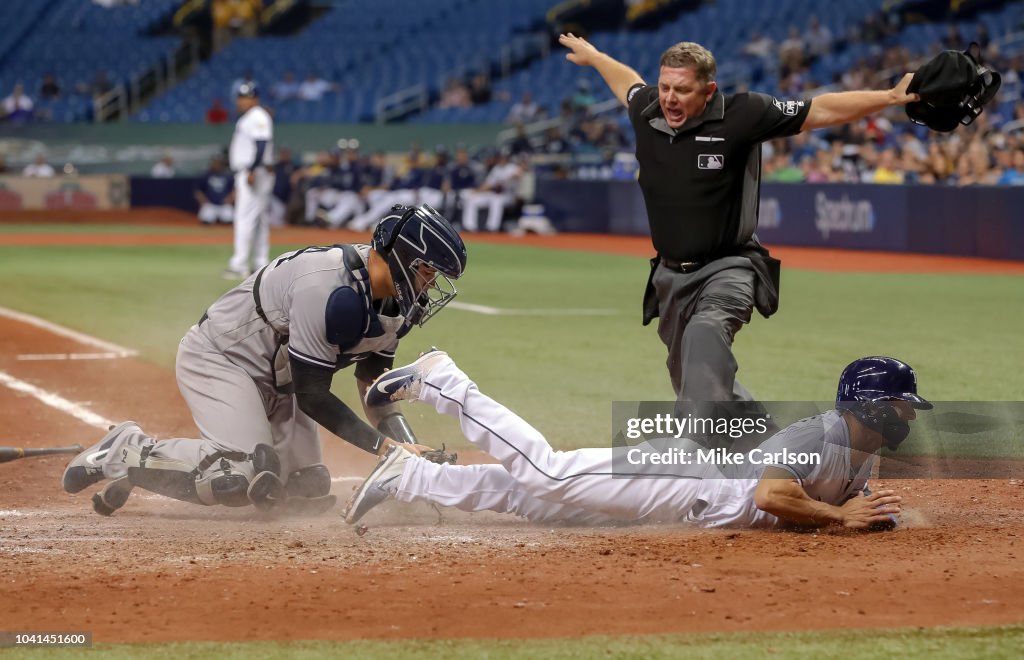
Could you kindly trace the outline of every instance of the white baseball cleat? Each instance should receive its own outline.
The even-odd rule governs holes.
[[[399,446],[392,446],[385,454],[374,469],[349,501],[343,515],[347,524],[354,524],[359,520],[370,510],[396,493],[406,462],[415,455]]]
[[[110,448],[119,435],[130,427],[139,427],[134,421],[126,421],[109,429],[107,434],[99,441],[76,456],[69,464],[63,473],[63,489],[69,493],[76,493],[106,478],[102,468]]]
[[[369,387],[365,395],[365,404],[371,408],[386,405],[396,401],[418,399],[422,389],[423,380],[430,371],[445,359],[450,359],[447,353],[433,347],[428,351],[424,352],[417,360],[408,365],[387,371],[379,376]]]

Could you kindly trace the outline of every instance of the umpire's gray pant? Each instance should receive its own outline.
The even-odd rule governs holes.
[[[658,301],[659,317],[658,334],[668,349],[667,364],[678,401],[750,401],[753,397],[736,379],[737,364],[731,349],[735,335],[743,325],[750,321],[754,302],[755,273],[748,259],[741,257],[727,257],[712,262],[691,273],[683,273],[658,264],[652,279]]]

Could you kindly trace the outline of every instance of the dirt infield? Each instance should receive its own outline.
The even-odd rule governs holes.
[[[697,531],[677,527],[547,528],[493,515],[440,514],[430,508],[387,505],[369,516],[370,532],[360,538],[333,513],[315,518],[273,519],[245,509],[204,508],[137,492],[113,518],[101,518],[91,511],[88,491],[72,497],[59,488],[66,456],[0,463],[0,611],[6,630],[89,630],[97,642],[205,640],[502,637],[506,638],[704,631],[779,630],[1018,623],[1024,620],[1024,598],[1019,579],[1024,539],[1024,486],[1017,480],[905,481],[881,484],[901,490],[908,508],[903,528],[882,534]],[[132,417],[159,437],[194,436],[194,426],[169,372],[132,358],[97,360],[18,360],[18,355],[90,352],[91,346],[0,317],[0,372],[116,421]],[[0,385],[1,445],[46,446],[95,442],[104,432],[30,396]],[[365,475],[373,460],[325,435],[326,462],[334,475]],[[336,481],[335,492],[344,499],[355,481]]]

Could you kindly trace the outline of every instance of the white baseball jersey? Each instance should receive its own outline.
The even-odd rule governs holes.
[[[256,141],[267,141],[262,162],[263,165],[273,164],[274,160],[273,143],[273,122],[269,113],[262,106],[254,106],[242,115],[236,123],[229,150],[230,170],[237,172],[246,170],[250,168],[256,155]]]

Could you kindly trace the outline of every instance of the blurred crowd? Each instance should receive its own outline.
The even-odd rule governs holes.
[[[973,124],[947,134],[930,132],[904,126],[901,131],[885,120],[864,121],[836,132],[823,131],[801,134],[787,140],[777,140],[763,146],[763,177],[766,181],[789,182],[858,182],[882,184],[968,185],[1024,185],[1024,131],[1006,132],[994,128],[992,116],[983,113]],[[1015,110],[1015,119],[1024,120],[1024,103],[1018,103]]]
[[[959,128],[951,134],[935,133],[909,122],[902,110],[867,119],[836,131],[818,131],[763,145],[764,180],[784,182],[859,182],[888,184],[997,185],[1021,185],[1024,160],[1024,107],[1021,80],[1024,56],[1003,54],[980,22],[972,34],[962,34],[952,24],[943,39],[928,49],[931,54],[947,49],[961,50],[970,42],[973,56],[1002,74],[1002,90],[973,126]],[[791,26],[787,38],[778,44],[756,31],[742,51],[744,57],[757,64],[749,88],[787,98],[807,98],[822,92],[889,88],[905,73],[914,71],[926,58],[894,42],[900,29],[898,16],[876,15],[836,36],[813,15],[803,30]],[[574,94],[565,99],[555,115],[537,106],[526,92],[505,120],[516,127],[516,135],[506,144],[516,153],[529,153],[542,172],[557,176],[592,178],[627,178],[635,175],[635,168],[619,166],[631,159],[633,133],[618,106],[605,117],[593,114],[594,99],[588,81],[581,79]],[[868,56],[858,60],[849,70],[822,81],[812,78],[811,65],[839,47],[854,43],[876,44]],[[550,118],[543,131],[528,131],[524,124]],[[778,89],[758,87],[758,82]],[[748,89],[744,82],[737,91]]]
[[[53,119],[48,113],[47,109],[38,107],[38,101],[49,101],[72,96],[91,98],[99,97],[113,90],[115,86],[104,70],[97,70],[92,78],[67,84],[52,73],[45,73],[34,88],[27,89],[23,82],[16,83],[8,96],[4,97],[0,105],[0,121],[16,124],[23,124],[35,121],[49,121]]]

